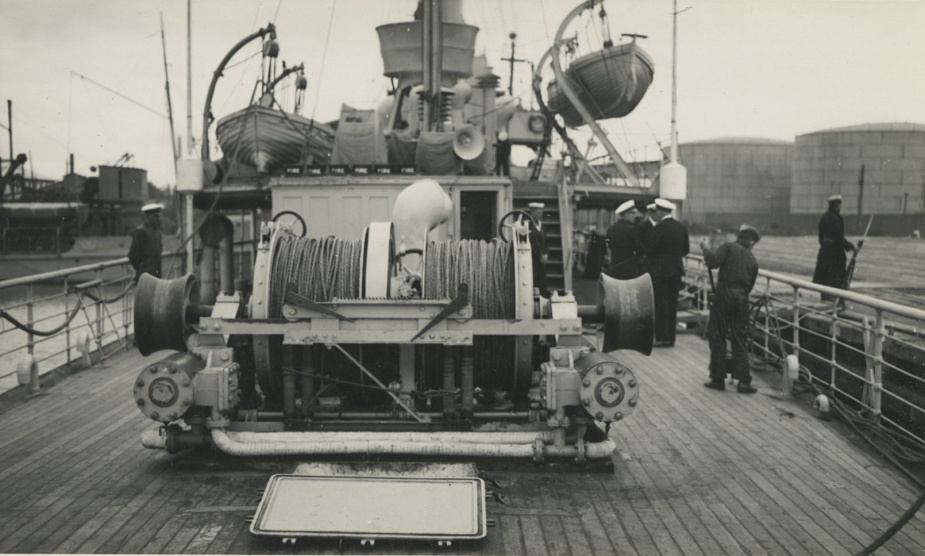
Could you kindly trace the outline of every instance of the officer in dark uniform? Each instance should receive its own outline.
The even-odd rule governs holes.
[[[667,200],[659,198],[655,202],[655,218],[657,222],[652,231],[647,252],[648,269],[652,278],[655,306],[655,347],[670,347],[674,345],[676,335],[678,295],[681,288],[684,271],[683,257],[689,253],[689,235],[685,227],[671,215],[675,208],[674,204]]]
[[[700,242],[700,250],[709,269],[719,268],[713,304],[710,311],[708,330],[710,353],[710,380],[704,385],[710,389],[725,390],[725,374],[729,373],[738,381],[737,392],[747,394],[755,393],[757,389],[751,385],[752,378],[750,372],[747,347],[747,334],[749,314],[749,295],[755,284],[758,273],[758,264],[751,250],[760,239],[760,232],[754,227],[744,224],[740,227],[736,241],[722,244],[715,251],[710,249],[706,240]],[[726,346],[727,338],[732,342],[732,358],[728,366],[726,359]]]
[[[821,218],[818,225],[818,237],[820,245],[812,281],[818,284],[838,288],[845,288],[847,252],[855,250],[855,246],[845,238],[843,218],[840,214],[842,195],[833,195],[828,198],[829,205],[827,211]],[[822,300],[832,299],[832,295],[822,294]]]
[[[161,277],[162,268],[161,263],[162,246],[161,225],[161,213],[164,206],[158,203],[145,204],[141,209],[144,215],[144,221],[132,232],[132,241],[128,255],[129,261],[135,271],[135,282],[137,282],[142,273],[147,273],[157,278]]]
[[[643,274],[642,259],[643,250],[639,234],[639,229],[634,222],[639,213],[633,200],[622,203],[616,210],[617,221],[611,225],[607,232],[610,254],[610,264],[605,273],[614,278],[625,280],[635,278]]]
[[[497,133],[496,152],[495,175],[502,176],[510,176],[510,161],[512,144],[508,134],[504,129]]]
[[[643,258],[643,271],[648,270],[646,258],[648,255],[648,250],[651,246],[651,235],[656,223],[657,225],[656,206],[654,202],[646,205],[646,211],[640,215],[637,221],[637,232],[640,239],[642,250],[641,254]]]
[[[548,250],[545,233],[542,226],[542,220],[545,204],[541,202],[533,202],[528,204],[533,222],[527,221],[531,246],[534,288],[539,289],[540,295],[547,296],[547,289],[545,263],[548,257],[547,254]]]

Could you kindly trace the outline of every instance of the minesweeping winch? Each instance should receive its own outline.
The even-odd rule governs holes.
[[[628,282],[600,276],[596,305],[578,305],[571,292],[554,292],[547,298],[534,291],[528,215],[515,212],[505,217],[494,240],[428,239],[428,235],[448,214],[453,204],[436,181],[424,179],[403,190],[394,204],[393,222],[371,222],[359,239],[301,237],[277,221],[262,224],[250,291],[218,294],[213,305],[199,304],[199,284],[193,275],[166,281],[144,274],[138,282],[135,304],[136,343],[144,356],[167,348],[178,352],[146,367],[135,382],[134,397],[142,413],[165,426],[144,435],[145,446],[173,451],[211,445],[236,455],[405,454],[444,456],[568,457],[579,461],[610,456],[615,444],[601,431],[629,415],[640,400],[637,377],[614,350],[629,349],[648,354],[652,348],[653,292],[648,274]],[[600,324],[598,337],[588,327]],[[437,202],[420,202],[430,196]]]

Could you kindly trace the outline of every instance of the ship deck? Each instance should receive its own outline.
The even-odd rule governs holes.
[[[844,554],[857,552],[887,529],[917,499],[917,487],[883,459],[867,450],[844,424],[817,419],[805,400],[779,397],[774,373],[756,374],[757,396],[704,389],[707,352],[705,341],[686,332],[672,349],[656,349],[650,357],[628,352],[626,358],[641,382],[641,402],[635,412],[611,432],[619,444],[612,466],[555,463],[536,466],[530,462],[482,461],[478,467],[499,482],[507,503],[489,501],[488,516],[494,524],[483,541],[451,546],[448,553],[529,554]],[[132,351],[62,379],[43,395],[29,399],[0,397],[0,552],[39,553],[309,553],[368,552],[433,553],[433,543],[378,543],[371,549],[354,542],[300,542],[294,547],[260,541],[249,534],[246,519],[254,513],[259,494],[271,474],[292,471],[299,458],[235,459],[216,452],[169,454],[141,448],[139,434],[155,425],[137,412],[130,394],[135,375],[146,359]],[[925,522],[919,514],[882,547],[878,554],[925,554]]]

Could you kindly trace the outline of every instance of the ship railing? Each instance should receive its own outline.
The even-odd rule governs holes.
[[[0,393],[19,384],[29,384],[31,389],[38,389],[39,376],[63,367],[79,367],[105,360],[117,352],[130,347],[133,332],[134,272],[125,257],[115,260],[47,272],[0,282],[0,361],[12,363],[0,366]],[[166,270],[173,255],[165,254],[163,266]],[[169,278],[179,277],[182,265],[175,265],[177,269]]]
[[[919,449],[925,448],[925,311],[856,292],[823,286],[808,281],[772,271],[760,270],[758,281],[751,294],[750,331],[752,369],[780,371],[782,393],[788,396],[803,385],[826,398],[814,402],[824,411],[830,403],[844,407],[850,417],[911,442]],[[702,256],[690,255],[685,260],[687,272],[685,291],[681,294],[691,297],[691,310],[708,316],[711,286]],[[705,336],[708,322],[701,320]]]
[[[119,351],[130,348],[133,334],[134,272],[126,257],[114,260],[47,272],[0,282],[0,361],[13,363],[0,366],[0,392],[32,380],[29,369],[34,361],[38,374],[43,375],[62,367],[79,367],[102,361]],[[245,282],[251,279],[256,251],[255,241],[233,242],[234,277]],[[185,273],[185,251],[162,254],[162,266],[165,278],[177,278]],[[197,248],[195,259],[199,260],[201,250]]]

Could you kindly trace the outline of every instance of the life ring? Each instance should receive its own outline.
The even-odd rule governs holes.
[[[528,118],[527,122],[527,126],[529,130],[533,133],[537,134],[541,134],[545,132],[547,124],[546,118],[539,114],[533,114]]]

